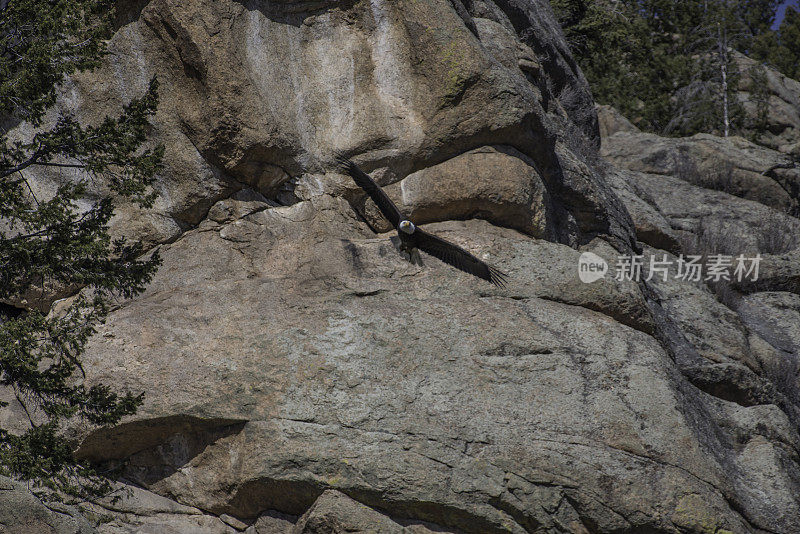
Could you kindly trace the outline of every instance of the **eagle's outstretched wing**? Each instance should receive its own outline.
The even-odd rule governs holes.
[[[456,245],[423,230],[417,227],[414,232],[418,248],[448,264],[468,273],[485,280],[501,288],[505,286],[507,274],[487,264],[475,256]]]
[[[340,170],[351,176],[357,185],[363,189],[370,197],[378,207],[384,216],[389,220],[393,227],[397,228],[403,218],[401,213],[397,207],[378,185],[372,179],[372,178],[356,166],[351,160],[340,154],[336,154],[335,158]]]

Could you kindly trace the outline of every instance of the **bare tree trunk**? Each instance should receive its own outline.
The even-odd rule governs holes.
[[[730,130],[730,120],[728,96],[727,69],[727,64],[723,63],[721,67],[722,71],[722,81],[723,105],[724,137],[728,138]]]
[[[723,30],[718,22],[718,52],[721,74],[721,82],[723,114],[723,129],[724,137],[728,138],[730,130],[730,116],[728,96],[728,91],[727,66],[728,61],[727,30]]]

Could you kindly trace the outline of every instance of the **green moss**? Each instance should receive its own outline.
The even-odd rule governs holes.
[[[98,513],[88,509],[85,507],[80,507],[81,514],[85,519],[96,527],[98,527],[103,524],[112,522],[115,519],[112,515],[104,513]]]
[[[469,72],[465,65],[461,54],[455,43],[451,43],[443,53],[442,58],[446,71],[444,89],[444,93],[442,97],[442,102],[443,106],[453,105],[458,100],[465,90],[469,77]]]
[[[704,534],[734,534],[726,529],[722,528],[718,513],[708,505],[706,500],[701,496],[697,494],[691,494],[683,497],[678,503],[672,515],[671,519],[674,524],[680,528],[693,533]]]

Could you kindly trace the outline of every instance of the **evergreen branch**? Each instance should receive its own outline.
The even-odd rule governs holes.
[[[114,424],[140,407],[143,396],[128,393],[118,396],[102,383],[89,388],[75,381],[77,372],[86,375],[81,357],[87,343],[108,313],[110,299],[140,294],[161,262],[157,252],[148,259],[140,259],[142,245],[111,240],[108,227],[114,205],[107,195],[86,211],[77,207],[85,191],[85,177],[77,183],[66,181],[50,199],[37,199],[24,171],[35,166],[57,169],[81,168],[92,178],[104,179],[114,193],[146,206],[156,195],[149,189],[161,167],[163,147],[144,147],[149,131],[149,119],[155,112],[158,99],[155,78],[143,96],[128,103],[116,118],[108,118],[98,125],[85,127],[66,115],[48,129],[41,129],[45,112],[56,102],[56,87],[67,74],[98,66],[106,51],[103,39],[110,27],[112,0],[0,0],[0,115],[29,122],[37,131],[31,140],[10,143],[0,129],[0,215],[12,235],[0,234],[0,298],[31,298],[32,292],[46,298],[50,286],[75,291],[88,287],[96,295],[90,299],[80,294],[60,316],[52,318],[32,309],[0,321],[0,383],[12,387],[32,426],[28,432],[15,436],[0,427],[0,471],[29,482],[44,499],[106,494],[111,490],[107,480],[76,461],[73,454],[74,444],[58,432],[62,421],[77,416],[93,424]],[[34,425],[40,412],[45,423]]]

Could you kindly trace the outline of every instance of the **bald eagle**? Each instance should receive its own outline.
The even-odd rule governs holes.
[[[423,230],[407,219],[379,186],[364,172],[354,163],[343,155],[336,155],[335,158],[340,170],[352,177],[356,184],[367,193],[390,223],[396,228],[401,243],[400,248],[409,254],[412,259],[418,254],[417,249],[421,250],[456,268],[489,282],[499,287],[505,287],[507,275],[456,245]]]

